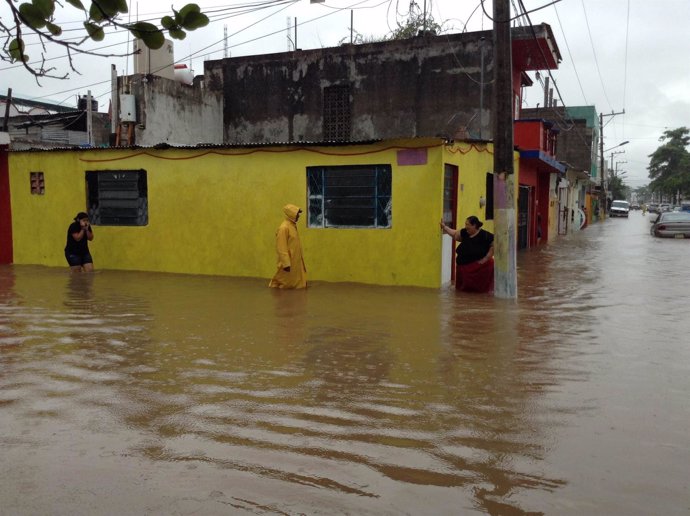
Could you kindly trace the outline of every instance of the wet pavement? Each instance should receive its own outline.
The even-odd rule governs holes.
[[[440,290],[315,283],[306,291],[278,292],[267,288],[267,280],[108,271],[73,276],[63,269],[27,266],[0,266],[0,515],[233,514],[425,514],[688,515],[690,509],[690,241],[655,239],[649,235],[649,221],[638,211],[627,219],[610,220],[518,256],[518,301]]]

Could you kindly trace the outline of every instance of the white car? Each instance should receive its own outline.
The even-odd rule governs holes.
[[[624,200],[614,200],[611,205],[610,212],[610,217],[629,217],[630,204]]]

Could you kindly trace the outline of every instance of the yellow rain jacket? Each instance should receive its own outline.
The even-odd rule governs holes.
[[[301,208],[291,204],[287,204],[283,209],[285,215],[285,219],[279,227],[276,233],[277,271],[269,284],[270,287],[288,289],[305,288],[307,284],[306,268],[304,264],[301,245],[296,225],[297,218]],[[285,271],[285,267],[290,267],[290,271]]]

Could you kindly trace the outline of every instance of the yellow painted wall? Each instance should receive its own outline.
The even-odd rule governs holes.
[[[486,206],[480,206],[480,198],[486,198],[486,174],[493,171],[493,143],[465,143],[461,142],[444,148],[444,162],[458,166],[458,225],[464,228],[464,222],[468,217],[473,215],[477,217],[484,223],[483,229],[494,233],[494,219],[486,219]],[[519,153],[514,152],[514,164],[515,176],[513,197],[514,201],[514,207],[517,211],[517,205],[519,186]]]
[[[586,209],[586,222],[589,226],[592,222],[592,198],[591,193],[587,192],[585,195],[585,203],[584,205]]]
[[[306,213],[298,225],[303,245],[309,280],[346,281],[391,285],[440,286],[441,243],[438,225],[442,212],[444,158],[459,165],[461,180],[466,189],[460,196],[476,196],[483,184],[489,153],[450,154],[439,140],[411,140],[344,147],[184,149],[150,150],[90,150],[10,153],[10,180],[13,216],[14,263],[67,267],[63,252],[67,228],[78,211],[86,211],[85,171],[97,170],[147,170],[149,225],[142,227],[94,226],[95,239],[89,245],[97,269],[122,269],[271,278],[275,270],[274,232],[282,220],[282,205],[292,202],[306,209],[306,167],[352,164],[392,164],[392,229],[306,228]],[[401,147],[428,146],[428,162],[418,166],[397,166],[397,152]],[[45,172],[45,195],[30,195],[29,172]],[[471,179],[474,167],[481,167],[477,181]],[[460,216],[480,213],[468,207]]]
[[[493,157],[484,144],[456,144],[444,147],[439,139],[384,142],[370,145],[335,147],[296,147],[141,150],[92,150],[10,153],[10,169],[15,263],[68,267],[63,255],[67,228],[76,214],[86,209],[85,171],[98,170],[147,170],[149,225],[142,227],[94,226],[95,239],[89,245],[97,269],[119,269],[271,278],[275,270],[274,232],[282,220],[282,206],[289,202],[307,208],[306,166],[386,164],[392,165],[392,229],[307,228],[306,212],[298,224],[310,281],[347,281],[378,284],[435,287],[440,286],[441,241],[438,223],[442,214],[444,162],[459,166],[458,212],[460,224],[471,214],[485,220],[484,208],[479,208],[479,197],[485,196],[485,173],[492,169]],[[427,164],[415,166],[397,166],[397,151],[414,146],[428,148]],[[45,172],[45,195],[30,195],[29,172]],[[485,229],[493,231],[493,222],[486,220]]]
[[[480,197],[486,198],[486,173],[493,171],[493,149],[491,144],[477,143],[457,143],[445,148],[445,162],[454,165],[458,166],[458,201],[457,209],[459,226],[464,228],[464,221],[471,215],[477,216],[484,224],[483,228],[493,233],[494,227],[493,220],[486,220],[486,206],[480,206]]]

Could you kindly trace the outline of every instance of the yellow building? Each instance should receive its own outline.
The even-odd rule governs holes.
[[[485,228],[492,232],[491,207],[492,192],[487,192],[493,160],[491,143],[449,142],[436,138],[355,143],[165,148],[93,149],[10,152],[8,166],[11,203],[13,263],[67,267],[63,251],[68,227],[79,210],[89,212],[96,238],[89,244],[96,268],[269,278],[275,273],[275,230],[283,219],[282,206],[290,202],[305,210],[298,225],[310,281],[353,282],[387,285],[438,287],[450,280],[451,243],[442,238],[438,220],[462,225],[467,216],[475,215],[486,222]]]

